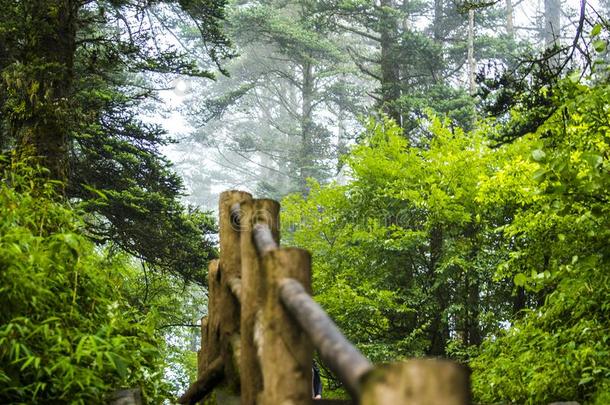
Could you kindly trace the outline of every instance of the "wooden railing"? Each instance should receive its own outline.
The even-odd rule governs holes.
[[[201,321],[202,346],[198,356],[198,378],[178,402],[185,404],[195,404],[217,389],[217,395],[233,396],[235,403],[269,405],[308,404],[312,402],[312,365],[314,349],[318,351],[321,359],[343,383],[355,403],[366,405],[381,404],[431,404],[464,405],[470,403],[469,372],[463,367],[447,360],[417,359],[393,364],[373,365],[346,339],[326,313],[311,297],[311,256],[306,250],[279,247],[279,204],[274,200],[252,198],[250,194],[238,191],[228,191],[221,194],[219,206],[220,259],[210,263],[208,277],[208,316]]]

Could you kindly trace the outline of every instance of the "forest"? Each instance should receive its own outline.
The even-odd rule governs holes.
[[[307,249],[312,257],[312,295],[348,339],[374,364],[424,357],[451,359],[470,368],[473,404],[610,404],[610,17],[609,0],[0,0],[0,404],[109,404],[117,390],[138,388],[143,404],[172,404],[196,381],[201,318],[208,314],[208,264],[219,256],[218,193],[233,189],[280,201],[282,245]],[[349,391],[318,357],[324,398],[347,399]]]

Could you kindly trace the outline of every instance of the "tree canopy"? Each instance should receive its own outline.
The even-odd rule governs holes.
[[[144,101],[154,95],[154,83],[145,78],[155,74],[184,74],[212,78],[211,65],[230,55],[227,38],[219,31],[224,9],[222,2],[78,2],[70,0],[51,0],[40,3],[29,1],[0,3],[3,11],[0,21],[0,87],[2,146],[5,150],[18,149],[22,154],[42,157],[41,163],[50,170],[50,176],[65,183],[64,196],[84,203],[83,208],[92,215],[86,219],[90,235],[102,243],[112,243],[155,266],[181,274],[187,279],[202,280],[201,271],[215,250],[206,235],[214,231],[214,220],[196,208],[184,207],[180,200],[183,184],[159,149],[171,141],[160,126],[143,122],[139,115]],[[199,60],[157,37],[176,28],[166,25],[164,13],[173,12],[197,25],[208,47],[203,54],[207,60]]]

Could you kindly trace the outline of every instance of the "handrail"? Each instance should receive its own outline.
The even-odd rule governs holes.
[[[263,256],[270,251],[277,249],[278,247],[272,235],[272,233],[268,225],[263,223],[258,223],[253,226],[253,236],[257,250],[260,256]]]
[[[350,394],[355,398],[359,397],[362,377],[373,368],[371,362],[365,357],[360,352],[352,343],[347,340],[321,306],[313,300],[299,281],[289,278],[285,278],[279,282],[281,302],[297,321],[303,330],[308,336],[319,353],[323,363],[329,367],[345,385]]]
[[[190,386],[186,393],[181,396],[178,401],[181,404],[194,404],[213,390],[218,384],[224,376],[223,361],[221,357],[219,356],[212,362],[198,380]]]
[[[235,277],[228,280],[228,285],[230,290],[234,296],[240,303],[241,305],[242,288],[242,284],[240,279]]]

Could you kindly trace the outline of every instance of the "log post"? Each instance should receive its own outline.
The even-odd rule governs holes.
[[[219,264],[219,260],[212,260],[208,267],[208,314],[205,328],[202,321],[202,332],[206,335],[202,337],[202,347],[201,349],[203,353],[201,366],[198,370],[199,375],[203,374],[210,363],[212,361],[220,356],[220,325],[221,319],[218,312],[219,301],[218,303],[220,285]]]
[[[450,405],[471,405],[469,373],[465,367],[447,360],[429,359],[415,359],[404,362],[377,366],[363,377],[360,404],[365,405],[399,404],[410,405],[433,405],[437,404]]]
[[[227,388],[232,392],[239,392],[240,381],[238,368],[234,360],[235,356],[231,342],[235,340],[235,336],[240,333],[240,305],[238,299],[232,294],[229,284],[230,280],[241,277],[240,231],[239,226],[232,218],[231,209],[235,204],[240,204],[251,199],[251,195],[245,192],[237,191],[227,191],[220,194],[219,203],[219,230],[220,248],[219,275],[220,285],[216,309],[221,320],[220,327],[220,351],[224,365],[224,375]]]
[[[281,280],[288,277],[298,280],[311,293],[311,261],[310,254],[305,250],[293,248],[283,248],[268,252],[263,258],[263,265],[265,277],[265,300],[263,310],[262,368],[264,389],[262,401],[262,405],[288,405],[309,404],[312,396],[312,373],[313,347],[307,336],[301,329],[297,322],[293,319],[281,304],[279,284]]]
[[[197,354],[197,364],[198,376],[200,376],[208,365],[208,358],[207,354],[209,345],[207,340],[208,338],[208,316],[201,317],[201,346]]]
[[[253,405],[260,402],[257,398],[261,395],[263,387],[262,374],[254,338],[254,329],[257,311],[262,307],[264,295],[264,279],[261,266],[261,261],[254,242],[253,233],[254,226],[260,224],[266,224],[271,231],[275,244],[279,244],[279,202],[267,199],[254,199],[241,204],[240,218],[241,238],[241,257],[242,273],[241,296],[242,301],[241,314],[241,362],[240,366],[241,388],[241,405]]]

